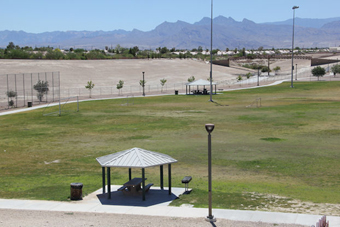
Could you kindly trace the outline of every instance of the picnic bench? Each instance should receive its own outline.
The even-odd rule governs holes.
[[[124,184],[123,186],[117,189],[117,191],[122,191],[124,194],[129,195],[141,195],[143,190],[141,186],[142,180],[143,182],[142,178],[134,178]],[[145,192],[148,192],[153,184],[154,183],[149,183],[151,184],[146,185],[144,189],[145,189]],[[147,179],[146,177],[145,180]]]

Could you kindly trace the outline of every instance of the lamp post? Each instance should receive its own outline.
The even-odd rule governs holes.
[[[212,42],[213,26],[213,0],[211,0],[211,37],[210,54],[210,100],[208,101],[213,102],[212,97],[213,88],[212,83]]]
[[[291,67],[292,65],[291,74],[291,88],[293,88],[293,79],[294,63],[294,59],[293,61],[294,55],[294,34],[295,18],[295,9],[297,9],[300,7],[298,6],[294,6],[292,7],[293,11],[293,28],[292,43],[292,63]]]
[[[145,85],[144,74],[146,72],[142,72],[143,74],[142,86],[143,88],[143,96],[145,96],[145,87],[144,89]]]
[[[216,222],[216,220],[212,214],[212,193],[211,195],[212,187],[212,182],[211,163],[211,134],[214,129],[214,124],[206,124],[205,126],[206,130],[208,133],[208,181],[209,199],[209,213],[207,217],[206,216],[206,221],[212,222]]]

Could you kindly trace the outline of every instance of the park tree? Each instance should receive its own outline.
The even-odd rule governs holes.
[[[9,42],[9,43],[6,48],[8,50],[14,49],[15,47],[15,46],[13,42]]]
[[[160,53],[163,54],[164,54],[170,51],[168,49],[167,47],[164,47],[160,49]]]
[[[124,82],[125,81],[119,80],[118,85],[117,83],[117,88],[119,92],[120,95],[121,93],[121,89],[123,88]]]
[[[119,54],[120,52],[121,54],[121,47],[118,43],[115,48],[115,53]]]
[[[279,70],[281,70],[280,66],[276,66],[275,68],[272,69],[275,71],[276,74]]]
[[[39,79],[37,83],[33,86],[34,90],[35,90],[39,93],[37,93],[37,97],[39,100],[41,102],[44,95],[47,94],[48,94],[49,88],[49,86],[48,81],[43,81]]]
[[[243,80],[242,76],[240,74],[237,78],[237,82],[239,82]]]
[[[336,64],[337,65],[333,65],[331,68],[331,70],[334,76],[335,77],[337,73],[340,73],[340,65]]]
[[[11,91],[7,91],[6,94],[7,96],[10,100],[8,102],[9,107],[13,107],[14,105],[14,103],[13,98],[17,97],[17,92],[10,90]]]
[[[162,87],[161,88],[161,92],[163,92],[163,88],[165,84],[167,81],[167,80],[163,78],[163,79],[160,80],[160,83]]]
[[[313,76],[318,77],[318,81],[319,79],[319,77],[323,77],[326,73],[325,69],[322,67],[318,66],[316,67],[313,69],[312,69],[311,73],[312,71]]]
[[[92,81],[88,81],[86,86],[84,87],[89,90],[89,97],[91,98],[92,89],[93,89],[95,85],[96,84],[92,83]]]
[[[139,50],[138,46],[136,46],[134,47],[129,49],[129,53],[135,57],[136,55],[137,57],[137,53],[139,52]]]
[[[202,46],[199,46],[197,50],[199,51],[197,52],[201,52],[199,53],[203,52],[203,50]]]
[[[192,76],[188,78],[188,81],[189,83],[195,81],[195,77],[193,76]]]
[[[147,80],[140,80],[139,83],[141,87],[145,87],[146,81]]]
[[[249,71],[246,75],[246,78],[249,79],[252,75]]]

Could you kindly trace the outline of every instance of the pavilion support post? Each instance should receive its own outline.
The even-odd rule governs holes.
[[[110,171],[110,167],[107,167],[107,175],[108,189],[108,199],[111,199],[111,184]]]
[[[142,168],[142,187],[143,201],[145,201],[145,168]]]
[[[164,189],[163,182],[163,165],[160,165],[160,187],[162,191]]]
[[[129,180],[131,180],[132,179],[131,168],[129,168]]]
[[[105,191],[105,186],[106,188],[105,181],[105,167],[102,167],[102,192],[104,195]]]
[[[169,195],[171,195],[171,164],[168,164],[168,176],[169,174],[168,178],[169,190]]]

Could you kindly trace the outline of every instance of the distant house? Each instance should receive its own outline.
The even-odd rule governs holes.
[[[330,52],[340,52],[340,47],[329,47]]]

